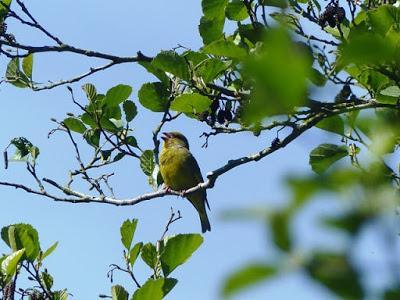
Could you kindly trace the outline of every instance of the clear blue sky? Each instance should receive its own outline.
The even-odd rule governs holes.
[[[67,288],[74,295],[74,299],[95,299],[99,293],[108,293],[111,285],[106,277],[109,263],[121,263],[122,248],[119,237],[119,227],[126,218],[140,218],[135,241],[155,241],[160,237],[171,206],[182,211],[184,219],[173,226],[171,233],[199,232],[199,224],[196,213],[186,201],[175,197],[156,199],[136,206],[119,208],[106,205],[84,204],[80,205],[56,203],[23,192],[0,187],[0,225],[22,222],[31,224],[38,229],[43,249],[56,241],[60,242],[57,251],[47,260],[47,267],[54,276],[56,288]],[[259,206],[266,208],[284,203],[290,196],[283,184],[283,175],[309,173],[308,152],[320,141],[328,141],[328,135],[315,130],[285,149],[259,162],[249,164],[234,170],[219,179],[215,187],[207,193],[212,210],[209,214],[213,230],[205,235],[205,242],[189,261],[175,272],[178,284],[167,299],[219,299],[222,280],[229,272],[251,260],[262,260],[274,254],[270,244],[266,243],[263,225],[258,223],[229,223],[221,221],[220,215],[226,208]],[[75,46],[120,55],[134,55],[139,50],[150,56],[161,50],[171,49],[179,44],[196,49],[202,44],[196,28],[201,15],[200,1],[117,1],[89,0],[77,2],[61,0],[55,2],[47,1],[30,1],[26,3],[38,20],[64,41]],[[71,146],[60,133],[47,140],[47,134],[54,126],[50,118],[62,119],[67,111],[77,112],[65,87],[37,93],[1,84],[0,95],[3,115],[0,119],[0,148],[4,148],[12,137],[25,136],[42,149],[37,169],[41,176],[53,178],[60,182],[66,182],[68,170],[76,167]],[[182,131],[189,139],[194,153],[204,174],[223,165],[228,160],[259,150],[271,142],[270,135],[257,138],[249,134],[211,139],[208,149],[201,149],[203,139],[197,138],[207,129],[192,121],[183,120],[170,125],[165,129]],[[294,273],[241,294],[234,299],[335,299],[322,288],[312,284],[300,274]],[[35,56],[34,79],[40,81],[63,79],[86,71],[89,67],[99,65],[100,61],[69,55],[52,54]],[[137,101],[136,94],[142,83],[155,80],[135,64],[126,64],[98,74],[73,86],[78,98],[84,99],[79,87],[86,82],[94,83],[102,92],[119,83],[132,85],[134,89],[132,100]],[[150,190],[136,160],[128,159],[114,167],[117,174],[112,182],[119,197],[133,197]],[[309,208],[296,224],[296,232],[303,236],[300,245],[316,242],[323,234],[314,229],[312,218],[318,211],[330,211],[329,203]],[[151,132],[161,116],[141,109],[134,125],[137,138],[144,147],[151,147]],[[8,170],[0,169],[0,180],[33,183],[25,174],[24,164],[12,163]],[[9,24],[18,41],[42,45],[46,41],[25,29],[15,29]],[[135,272],[142,283],[149,274],[147,268],[139,264]],[[116,277],[115,283],[121,283],[133,289],[122,274]],[[1,73],[5,71],[6,60],[3,56],[0,63]],[[2,243],[0,251],[5,253],[6,249]]]

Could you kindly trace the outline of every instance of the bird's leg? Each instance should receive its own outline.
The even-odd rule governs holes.
[[[185,197],[186,191],[187,190],[181,190],[177,191],[166,185],[164,185],[164,190],[167,192],[178,192],[179,194],[179,196],[184,197]]]

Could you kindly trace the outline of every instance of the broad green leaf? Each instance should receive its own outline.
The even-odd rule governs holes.
[[[89,129],[85,131],[83,135],[88,144],[96,148],[100,147],[99,146],[100,138],[100,130],[98,129],[92,130],[94,129]]]
[[[234,42],[225,40],[217,40],[205,46],[202,51],[205,53],[214,55],[219,56],[223,56],[233,58],[244,59],[247,55],[247,51],[244,49],[236,45]]]
[[[123,103],[123,107],[127,123],[133,120],[137,114],[137,108],[134,102],[128,100]]]
[[[285,210],[281,211],[273,212],[269,219],[270,220],[271,232],[273,241],[275,245],[285,252],[289,252],[291,250],[292,244],[290,232],[290,221],[292,216],[289,210]]]
[[[272,29],[267,32],[264,42],[264,46],[259,55],[254,55],[249,58],[244,66],[246,79],[254,82],[254,86],[249,103],[245,106],[242,121],[247,124],[254,124],[261,121],[268,116],[292,113],[296,107],[305,105],[308,85],[307,79],[311,73],[310,54],[309,49],[298,43],[294,43],[291,39],[290,35],[283,29]]]
[[[170,109],[178,112],[188,113],[192,113],[196,114],[201,113],[208,110],[212,101],[207,97],[197,93],[188,93],[180,95],[173,100],[171,104]]]
[[[127,137],[122,141],[126,144],[133,147],[138,148],[139,148],[138,145],[136,138],[133,136],[129,136]]]
[[[68,293],[67,289],[62,289],[64,290],[60,290],[53,293],[54,300],[67,300],[68,298],[69,293]]]
[[[170,85],[169,84],[170,79],[169,78],[164,71],[161,70],[153,66],[151,62],[143,61],[138,63],[140,65],[146,69],[147,71],[155,76],[166,86]]]
[[[128,293],[123,286],[119,285],[113,285],[111,289],[112,300],[128,300],[129,295]]]
[[[155,68],[160,69],[173,75],[184,80],[189,81],[191,76],[190,75],[188,65],[185,59],[174,51],[162,51],[153,59],[152,64]]]
[[[315,253],[312,257],[311,261],[307,264],[306,269],[311,277],[317,282],[321,283],[342,299],[364,299],[364,294],[363,289],[359,280],[360,276],[352,266],[348,260],[348,258],[343,255],[334,253]]]
[[[46,272],[42,272],[40,276],[42,282],[48,291],[49,290],[52,288],[53,284],[54,281],[52,276],[48,273]]]
[[[129,220],[124,221],[120,229],[121,237],[121,241],[125,248],[129,251],[131,247],[132,242],[137,225],[138,221],[138,219],[133,219],[132,221],[128,219]]]
[[[154,156],[154,154],[152,150],[144,150],[140,158],[140,166],[145,175],[150,176],[152,175],[155,165]]]
[[[225,18],[223,17],[219,17],[211,18],[204,16],[200,19],[199,29],[200,37],[201,35],[204,45],[210,44],[212,42],[220,39],[223,35],[223,31],[225,22]]]
[[[41,256],[41,260],[43,260],[48,256],[55,250],[58,245],[58,242],[56,242],[46,250]]]
[[[156,248],[152,243],[148,243],[144,245],[141,250],[141,257],[144,262],[151,268],[154,269],[157,263],[157,253]]]
[[[131,268],[132,268],[143,246],[143,243],[141,242],[138,243],[137,242],[131,250],[130,249],[129,256],[129,261]]]
[[[203,242],[203,237],[199,234],[180,234],[168,239],[160,258],[162,268],[165,278],[177,267],[187,261],[190,257],[199,247]]]
[[[96,100],[97,96],[97,92],[96,88],[93,84],[87,83],[82,86],[83,91],[85,92],[86,96],[89,101],[93,101]]]
[[[201,76],[204,82],[207,83],[212,81],[217,78],[229,67],[229,63],[228,63],[216,58],[210,58],[201,63],[196,69],[196,72],[197,76]]]
[[[236,271],[232,274],[228,276],[223,286],[223,292],[222,290],[224,296],[230,296],[234,295],[240,291],[268,279],[276,274],[277,272],[276,268],[272,266],[261,263],[253,263],[243,267]]]
[[[7,276],[8,277],[12,277],[16,272],[16,268],[22,257],[24,255],[25,249],[21,249],[15,252],[14,252],[6,257],[1,263],[1,273]]]
[[[38,147],[34,146],[32,146],[29,150],[30,153],[34,161],[35,160],[36,160],[40,153],[40,149]]]
[[[19,58],[14,58],[8,63],[6,71],[6,76],[7,81],[17,87],[24,88],[28,87],[30,83],[30,79],[20,70],[20,67]]]
[[[400,9],[392,5],[383,5],[379,7],[368,11],[368,18],[372,26],[374,32],[376,32],[384,36],[388,33],[389,30],[394,29],[398,32],[400,28],[399,28],[398,24],[400,23]]]
[[[75,117],[69,117],[65,119],[64,118],[63,125],[71,131],[73,131],[82,134],[86,131],[86,127],[81,120]]]
[[[178,280],[171,278],[160,278],[155,280],[151,279],[147,280],[145,284],[140,288],[136,290],[131,299],[132,300],[160,300],[164,298],[172,289],[176,284]]]
[[[168,99],[170,94],[166,87],[160,82],[156,82],[152,83],[147,83],[143,84],[138,93],[139,102],[146,108],[154,112],[163,112],[167,109],[169,101]]]
[[[361,65],[372,64],[378,64],[382,63],[389,62],[394,58],[395,48],[395,44],[389,40],[388,40],[377,34],[371,33],[364,33],[362,34],[354,35],[349,38],[349,42],[344,44],[339,48],[340,52],[338,63],[338,69],[348,64],[357,64]]]
[[[341,135],[345,134],[344,133],[344,124],[343,119],[339,116],[333,116],[326,118],[319,122],[316,126],[318,128],[325,130],[329,132],[337,133]]]
[[[242,21],[248,18],[249,16],[247,12],[247,9],[244,3],[244,1],[240,0],[233,0],[228,3],[228,4],[225,10],[226,17],[231,20],[238,21]]]
[[[327,169],[334,163],[342,158],[346,157],[348,155],[348,151],[346,146],[340,146],[332,144],[322,144],[317,147],[311,151],[309,160],[309,164],[311,165],[313,171],[319,174],[323,173]]]
[[[261,5],[270,6],[272,6],[282,8],[286,8],[288,5],[286,0],[261,0]],[[301,2],[305,2],[303,1],[298,1]]]
[[[201,2],[203,14],[207,17],[210,18],[220,17],[224,15],[225,8],[228,2],[228,0],[202,0]]]
[[[0,21],[3,21],[4,17],[7,15],[8,11],[8,10],[5,6],[0,4]],[[10,7],[12,0],[1,0],[2,3],[9,7]]]
[[[339,216],[331,217],[324,218],[323,221],[327,226],[343,230],[353,235],[357,234],[364,224],[373,218],[373,214],[368,214],[364,212],[358,211],[352,211],[345,214]]]
[[[15,240],[17,250],[25,249],[24,257],[32,263],[38,256],[40,251],[40,247],[38,235],[37,231],[31,225],[27,224],[23,224],[19,223],[21,224],[16,224],[8,226],[2,228],[1,233],[2,238],[9,247],[11,247],[12,238],[10,241],[9,234],[9,230],[13,232],[13,237]]]
[[[383,298],[383,300],[396,300],[400,299],[400,288],[396,288],[398,289],[392,289],[385,291]]]
[[[32,80],[33,61],[33,54],[29,54],[29,55],[23,58],[22,64],[22,68],[26,76],[30,78]]]
[[[380,94],[385,96],[396,97],[396,98],[400,97],[400,88],[397,86],[390,86],[380,91]]]
[[[116,106],[128,99],[132,92],[132,87],[127,85],[120,84],[112,88],[107,91],[105,99],[103,100],[106,105],[109,106]]]

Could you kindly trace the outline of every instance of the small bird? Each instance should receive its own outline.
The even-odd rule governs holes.
[[[203,181],[200,169],[196,160],[189,150],[189,146],[188,141],[184,135],[178,132],[171,132],[167,133],[163,133],[164,144],[160,154],[160,171],[163,179],[166,186],[176,191],[184,191],[195,186]],[[199,214],[203,234],[204,233],[211,230],[209,220],[206,211],[205,205],[209,208],[205,189],[201,189],[186,196],[186,197],[196,209]]]

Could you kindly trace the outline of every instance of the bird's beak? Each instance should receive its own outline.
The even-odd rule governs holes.
[[[170,138],[171,138],[171,134],[166,132],[162,133],[163,137],[160,137],[165,141]]]

